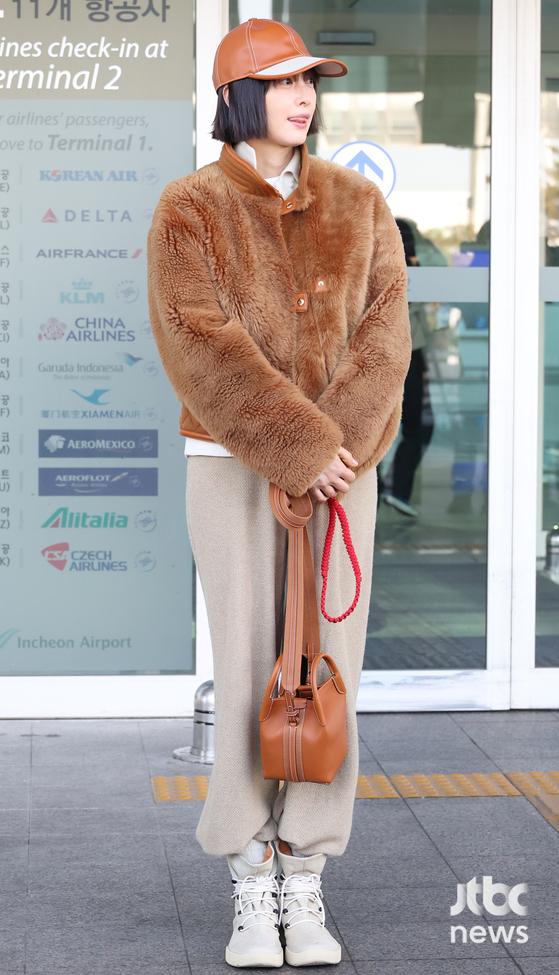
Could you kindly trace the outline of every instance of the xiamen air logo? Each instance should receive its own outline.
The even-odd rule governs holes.
[[[484,876],[480,884],[475,876],[466,883],[458,883],[456,901],[450,908],[450,916],[457,916],[467,909],[474,915],[482,916],[484,912],[495,917],[503,917],[510,913],[525,917],[528,912],[527,906],[520,901],[521,895],[527,895],[528,887],[527,883],[519,883],[513,886],[501,883],[494,882],[492,876]],[[501,924],[494,926],[490,925],[476,925],[468,929],[463,925],[451,925],[451,943],[474,943],[496,942],[510,943],[513,939],[522,944],[528,941],[528,932],[527,925],[508,925]],[[502,898],[498,904],[495,897]],[[460,936],[459,942],[456,935]]]
[[[0,649],[4,648],[18,631],[18,629],[14,628],[9,628],[3,631],[0,631]]]

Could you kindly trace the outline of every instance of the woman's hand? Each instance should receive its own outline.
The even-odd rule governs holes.
[[[349,491],[350,485],[355,479],[356,475],[352,469],[359,463],[346,448],[341,447],[339,451],[316,479],[308,490],[312,499],[318,501],[327,501],[329,497],[335,497],[337,493],[341,491],[345,493]]]

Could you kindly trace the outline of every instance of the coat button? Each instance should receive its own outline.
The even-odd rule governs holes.
[[[319,287],[322,287],[324,285],[324,281],[321,279],[319,279],[318,282],[317,281]]]
[[[299,305],[303,305],[305,304],[305,300],[303,297],[299,297],[301,298],[297,299],[297,304]]]
[[[293,204],[292,202],[288,202],[287,204],[286,202],[286,208],[292,208]]]

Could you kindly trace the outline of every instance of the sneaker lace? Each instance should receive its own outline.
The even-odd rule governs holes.
[[[324,909],[322,904],[321,877],[319,873],[296,873],[283,878],[280,894],[280,916],[289,913],[289,921],[284,923],[284,927],[289,926],[305,921],[310,921],[324,927],[325,923]]]
[[[278,911],[275,900],[279,895],[279,889],[277,877],[273,874],[265,877],[257,877],[249,874],[240,880],[232,879],[236,889],[231,896],[238,899],[238,908],[235,915],[242,915],[243,923],[239,926],[239,930],[257,923],[266,923],[279,928],[276,918]],[[247,925],[247,921],[253,922]]]

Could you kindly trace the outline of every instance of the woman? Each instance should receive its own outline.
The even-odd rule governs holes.
[[[365,644],[371,583],[376,501],[376,466],[396,435],[400,421],[403,384],[411,357],[406,268],[400,233],[379,189],[359,174],[309,154],[305,139],[318,129],[315,85],[319,74],[342,75],[348,70],[339,60],[313,57],[291,26],[254,17],[228,33],[217,48],[212,76],[219,100],[212,135],[223,143],[219,160],[167,184],[156,207],[148,237],[148,296],[152,326],[164,366],[181,404],[180,430],[187,439],[187,525],[208,611],[214,667],[216,759],[195,837],[207,854],[228,856],[236,918],[225,960],[234,967],[280,966],[284,960],[279,928],[285,936],[285,960],[292,965],[339,963],[342,948],[325,927],[320,878],[328,855],[342,855],[350,835],[359,759],[355,708]],[[354,612],[339,625],[320,618],[322,648],[334,656],[347,687],[349,753],[331,784],[264,780],[260,764],[258,711],[280,647],[287,534],[272,512],[267,493],[270,480],[296,498],[308,490],[315,503],[308,529],[319,586],[320,561],[328,519],[328,497],[342,497],[362,573],[361,597]],[[354,578],[343,544],[336,534],[330,565],[327,609],[333,616],[352,602]]]

